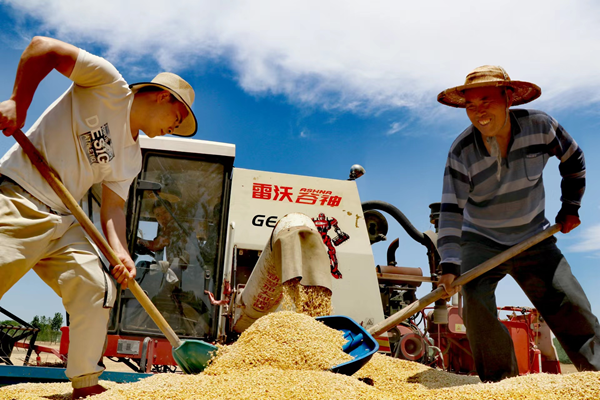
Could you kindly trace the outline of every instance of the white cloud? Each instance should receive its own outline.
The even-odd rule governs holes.
[[[392,135],[399,132],[407,126],[407,123],[397,122],[393,122],[390,126],[389,130],[386,133],[387,136]]]
[[[257,94],[283,94],[295,103],[360,112],[375,112],[382,109],[408,107],[423,117],[431,112],[437,93],[448,87],[462,83],[467,72],[481,64],[499,64],[505,67],[513,79],[532,80],[545,90],[542,99],[535,102],[546,108],[578,106],[600,101],[600,54],[600,3],[591,1],[567,2],[557,0],[507,1],[502,4],[472,0],[411,2],[373,0],[368,2],[312,0],[293,2],[273,0],[242,2],[223,2],[192,0],[102,0],[3,0],[16,9],[41,20],[45,28],[60,38],[83,45],[88,41],[106,45],[108,57],[132,64],[146,57],[152,57],[165,69],[181,69],[207,59],[226,63],[234,72],[240,84],[246,91]]]
[[[570,247],[570,250],[574,252],[587,252],[600,251],[600,224],[598,224],[587,228],[580,234],[581,240],[576,244]]]

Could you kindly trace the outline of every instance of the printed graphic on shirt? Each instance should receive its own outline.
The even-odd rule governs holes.
[[[114,150],[112,146],[112,141],[110,135],[110,131],[107,123],[97,129],[80,135],[80,141],[91,165],[95,163],[103,164],[108,163],[114,158]]]

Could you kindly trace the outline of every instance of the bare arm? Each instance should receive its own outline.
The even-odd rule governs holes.
[[[101,218],[101,222],[103,230],[109,244],[123,264],[113,267],[111,274],[124,289],[127,288],[128,281],[135,278],[136,274],[136,269],[134,263],[129,254],[126,243],[125,214],[123,210],[125,201],[105,185],[103,185],[102,195]]]
[[[23,127],[25,123],[27,112],[39,83],[54,69],[67,77],[71,75],[79,53],[79,49],[73,45],[51,38],[35,36],[23,52],[18,66],[12,95],[9,99],[0,103],[0,128],[6,136],[11,136],[14,131]]]

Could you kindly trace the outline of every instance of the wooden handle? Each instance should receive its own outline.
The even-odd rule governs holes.
[[[493,257],[462,275],[452,282],[452,287],[463,285],[478,277],[536,244],[549,237],[561,230],[561,224],[555,224],[549,228],[516,245]],[[380,335],[408,318],[444,296],[446,290],[442,287],[438,287],[427,295],[417,300],[407,307],[399,311],[378,324],[370,328],[368,332],[374,336]]]
[[[26,153],[30,160],[75,217],[86,232],[100,249],[111,265],[115,266],[121,264],[121,262],[104,237],[98,230],[78,204],[64,185],[57,174],[50,167],[43,156],[33,145],[29,139],[21,130],[17,130],[12,135]],[[159,328],[165,335],[173,347],[180,347],[181,341],[167,322],[139,285],[135,279],[129,281],[128,286],[132,293]]]

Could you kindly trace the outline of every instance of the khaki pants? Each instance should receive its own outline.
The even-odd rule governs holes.
[[[97,384],[99,375],[105,369],[97,364],[101,358],[106,337],[110,309],[114,302],[116,290],[114,283],[101,267],[97,253],[80,226],[72,215],[61,216],[52,212],[49,207],[32,196],[12,181],[5,179],[0,182],[0,298],[20,279],[31,269],[62,298],[63,304],[70,317],[70,334],[69,355],[66,373],[75,388],[87,387]]]

